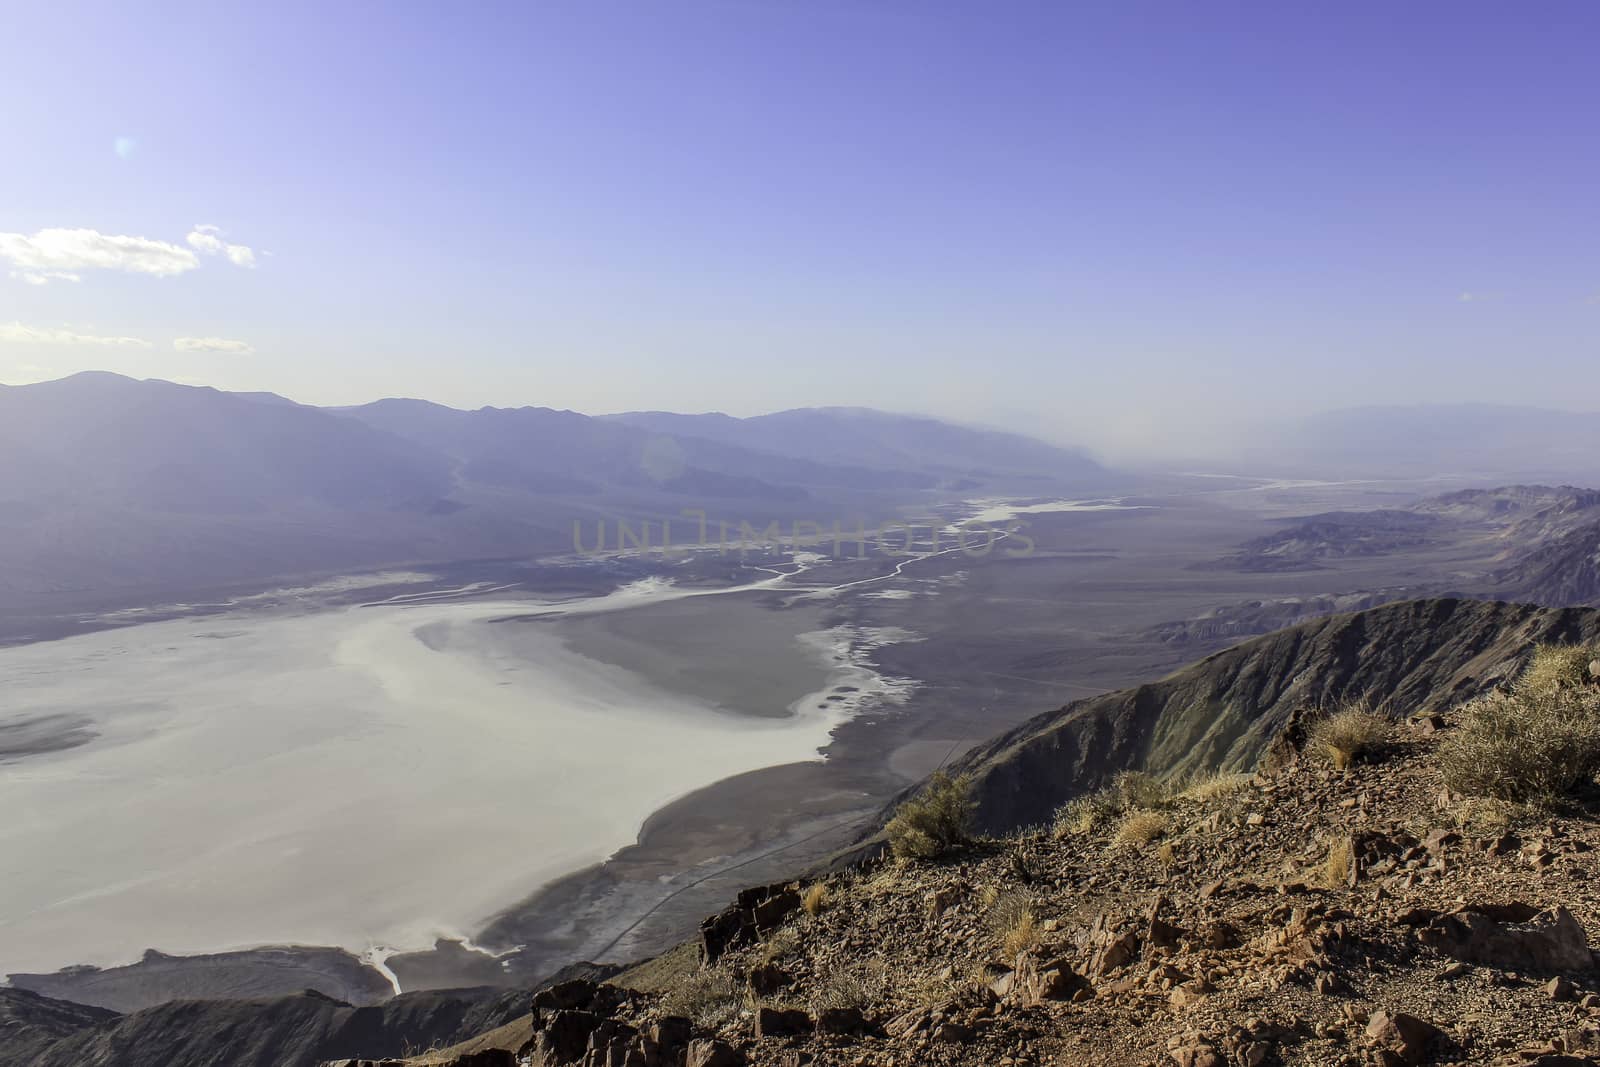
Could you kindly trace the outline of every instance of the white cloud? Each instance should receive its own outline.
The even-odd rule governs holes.
[[[151,347],[150,342],[139,338],[79,333],[68,329],[28,326],[18,322],[0,323],[0,342],[28,344],[75,345],[80,344],[110,346]]]
[[[231,354],[249,354],[255,351],[252,346],[245,342],[214,337],[198,338],[189,338],[185,337],[174,340],[174,348],[179,351],[188,352],[222,353]]]
[[[193,251],[171,243],[140,237],[103,234],[91,229],[40,229],[35,234],[0,233],[0,259],[9,260],[16,269],[12,276],[30,284],[44,284],[53,279],[76,280],[75,271],[92,269],[111,270],[170,277],[195,269],[201,264]]]
[[[13,271],[10,276],[14,279],[33,285],[45,285],[54,280],[77,282],[81,280],[80,276],[76,273],[64,271]]]
[[[82,270],[109,270],[168,277],[200,268],[202,255],[223,257],[236,266],[249,269],[256,267],[256,252],[248,246],[228,243],[217,226],[196,225],[186,238],[188,246],[142,237],[103,234],[93,229],[48,228],[30,235],[0,232],[0,261],[8,261],[14,269],[9,274],[13,280],[32,285],[44,285],[54,281],[79,281]]]
[[[230,244],[222,240],[223,231],[219,227],[212,225],[196,225],[187,236],[186,240],[191,247],[204,254],[211,255],[225,255],[235,266],[253,268],[256,264],[255,253],[251,248],[242,245]]]

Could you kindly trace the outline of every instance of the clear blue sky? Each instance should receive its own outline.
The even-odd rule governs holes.
[[[1594,2],[1222,3],[651,2],[13,4],[0,74],[0,381],[20,382],[94,367],[340,403],[408,393],[463,406],[541,404],[596,412],[641,407],[750,413],[801,404],[854,403],[1019,423],[1063,437],[1124,443],[1207,419],[1377,401],[1486,400],[1600,409],[1600,10]]]

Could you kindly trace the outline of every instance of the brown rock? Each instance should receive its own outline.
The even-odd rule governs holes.
[[[796,1009],[783,1009],[764,1006],[757,1009],[755,1021],[755,1037],[763,1038],[798,1036],[812,1033],[814,1029],[813,1021],[805,1011]]]
[[[1178,1067],[1225,1067],[1225,1061],[1221,1053],[1213,1046],[1207,1044],[1184,1045],[1172,1051],[1171,1056]]]
[[[855,1007],[825,1008],[817,1014],[815,1029],[820,1033],[838,1035],[854,1035],[862,1033],[867,1027],[867,1022],[861,1010]]]
[[[1562,906],[1539,912],[1527,905],[1471,905],[1431,921],[1417,932],[1421,942],[1459,960],[1509,970],[1550,974],[1589,970],[1594,963],[1582,925]]]
[[[553,1014],[545,1028],[536,1035],[533,1053],[533,1062],[541,1067],[554,1067],[578,1062],[587,1051],[590,1036],[601,1023],[600,1017],[587,1011],[559,1010]]]
[[[1447,848],[1459,844],[1461,840],[1460,834],[1447,828],[1435,828],[1424,838],[1423,846],[1429,853],[1440,854]]]
[[[898,1038],[922,1030],[928,1025],[929,1017],[927,1012],[914,1009],[892,1019],[884,1027],[885,1033],[892,1038]]]
[[[1404,1013],[1393,1013],[1381,1009],[1372,1015],[1366,1029],[1366,1037],[1380,1048],[1396,1054],[1403,1063],[1413,1065],[1425,1063],[1430,1046],[1442,1035],[1438,1029],[1421,1019]]]
[[[660,1019],[648,1029],[648,1035],[664,1057],[670,1059],[675,1058],[677,1053],[687,1047],[692,1038],[692,1022],[688,1018],[676,1016],[668,1016]]]
[[[1576,992],[1576,988],[1572,982],[1564,976],[1557,976],[1549,981],[1544,987],[1546,994],[1554,1001],[1568,1001],[1574,999]]]

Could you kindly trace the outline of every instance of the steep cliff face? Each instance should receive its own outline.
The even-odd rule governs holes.
[[[1312,621],[1243,643],[1153,683],[1079,701],[1040,716],[972,751],[954,769],[974,777],[981,829],[995,834],[1046,822],[1063,801],[1098,787],[1123,769],[1139,768],[1157,772],[1251,768],[1294,714],[1366,695],[1379,707],[1410,710],[1454,704],[1516,674],[1532,644],[1585,642],[1600,636],[1600,611],[1457,599],[1410,601]]]

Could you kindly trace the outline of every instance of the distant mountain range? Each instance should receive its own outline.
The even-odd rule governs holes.
[[[34,385],[0,388],[0,587],[15,607],[28,596],[56,598],[111,589],[169,590],[389,564],[540,555],[572,549],[572,523],[607,517],[678,516],[685,508],[752,522],[792,516],[811,520],[890,515],[898,506],[947,497],[1104,489],[1112,476],[1085,453],[1013,435],[861,409],[796,410],[747,420],[715,415],[632,414],[601,418],[544,408],[458,410],[420,400],[389,399],[354,408],[321,409],[263,393],[230,393],[100,372]]]
[[[1557,606],[1584,605],[1600,594],[1600,584],[1585,596],[1583,580],[1556,589],[1551,579],[1536,576],[1554,568],[1566,579],[1581,572],[1582,552],[1600,537],[1600,491],[1564,486],[1515,485],[1489,489],[1465,490],[1424,499],[1402,508],[1331,512],[1277,521],[1281,528],[1241,544],[1237,552],[1195,568],[1261,572],[1317,570],[1337,559],[1391,554],[1413,549],[1472,546],[1498,568],[1492,574],[1493,583],[1514,589],[1527,600]]]

